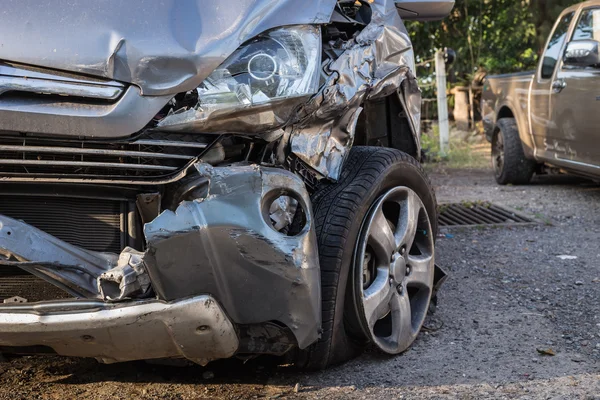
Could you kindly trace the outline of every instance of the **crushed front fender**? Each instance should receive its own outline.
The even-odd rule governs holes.
[[[298,347],[304,348],[318,339],[321,321],[321,292],[316,239],[309,196],[301,179],[286,170],[247,164],[217,167],[198,162],[173,210],[166,210],[144,227],[147,248],[143,253],[127,247],[120,255],[94,252],[71,245],[25,223],[0,215],[0,266],[18,266],[66,290],[75,296],[88,299],[0,307],[0,346],[50,346],[60,355],[95,357],[106,362],[168,357],[184,357],[199,363],[230,356],[239,348],[239,328],[273,323],[289,330]],[[291,202],[295,205],[293,216],[281,216]],[[293,222],[294,230],[281,230],[282,220]],[[274,202],[278,202],[276,215],[271,212]],[[282,196],[291,200],[278,203]]]
[[[198,164],[197,169],[200,184],[205,184],[207,176],[209,182],[208,195],[202,199],[182,202],[175,211],[166,211],[144,227],[148,245],[146,265],[158,297],[168,300],[210,292],[216,296],[236,323],[249,324],[272,320],[282,323],[292,330],[301,349],[317,339],[321,317],[320,279],[317,248],[310,201],[303,183],[296,175],[282,169],[245,165],[214,168],[206,164]],[[296,200],[306,216],[304,223],[298,233],[291,235],[276,231],[269,220],[270,205],[280,196],[289,196]]]

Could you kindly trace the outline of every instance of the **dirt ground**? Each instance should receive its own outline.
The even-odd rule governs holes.
[[[344,398],[357,399],[478,399],[482,398],[581,399],[600,399],[600,247],[600,186],[578,179],[566,177],[539,177],[529,186],[496,186],[490,170],[436,170],[431,174],[440,202],[487,200],[516,209],[537,219],[540,224],[524,227],[443,230],[437,246],[437,262],[451,274],[441,292],[436,314],[427,321],[427,330],[421,334],[412,348],[399,357],[387,357],[371,350],[351,362],[317,373],[299,372],[288,366],[278,366],[266,358],[249,361],[228,360],[201,367],[173,367],[153,365],[141,362],[102,366],[93,360],[69,359],[49,356],[6,359],[0,361],[0,399],[70,399],[146,398],[175,399],[216,398],[235,399],[257,398],[324,399]]]

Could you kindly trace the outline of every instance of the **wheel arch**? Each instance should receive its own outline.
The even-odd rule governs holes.
[[[401,90],[382,98],[367,100],[361,105],[363,109],[357,121],[356,125],[355,136],[353,145],[360,146],[378,146],[392,148],[403,151],[419,161],[421,152],[420,139],[418,129],[411,121],[411,117],[406,110],[405,104],[402,100]],[[385,114],[385,118],[380,117]]]

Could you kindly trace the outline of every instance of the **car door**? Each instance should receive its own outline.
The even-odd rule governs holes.
[[[600,69],[598,65],[592,66],[581,66],[565,65],[561,61],[554,80],[550,103],[553,129],[551,135],[554,139],[557,146],[565,149],[561,156],[571,161],[594,165],[600,164]],[[600,5],[582,9],[578,18],[569,42],[588,40],[594,40],[600,42]]]
[[[556,132],[552,127],[552,122],[550,112],[550,98],[552,93],[552,89],[554,73],[561,57],[575,11],[569,11],[562,15],[555,24],[553,30],[548,39],[542,58],[532,82],[529,97],[529,114],[531,131],[536,151],[536,155],[542,158],[553,158],[563,150],[559,147],[555,146],[555,139],[551,136]]]

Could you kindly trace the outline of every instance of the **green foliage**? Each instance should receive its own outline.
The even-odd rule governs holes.
[[[440,154],[439,133],[439,127],[435,124],[432,130],[421,135],[421,145],[427,156],[426,169],[432,163],[449,168],[480,169],[490,168],[490,162],[489,145],[486,141],[482,147],[455,136],[450,136],[448,153],[443,158]]]
[[[432,59],[436,49],[447,47],[454,49],[458,57],[449,70],[449,81],[457,83],[468,84],[477,72],[482,70],[492,73],[505,73],[528,70],[535,67],[537,59],[556,18],[564,8],[579,1],[573,0],[456,0],[455,6],[450,16],[442,21],[430,22],[411,21],[406,23],[417,55],[417,62]],[[424,80],[422,84],[430,83],[434,65],[425,65],[417,72]]]

